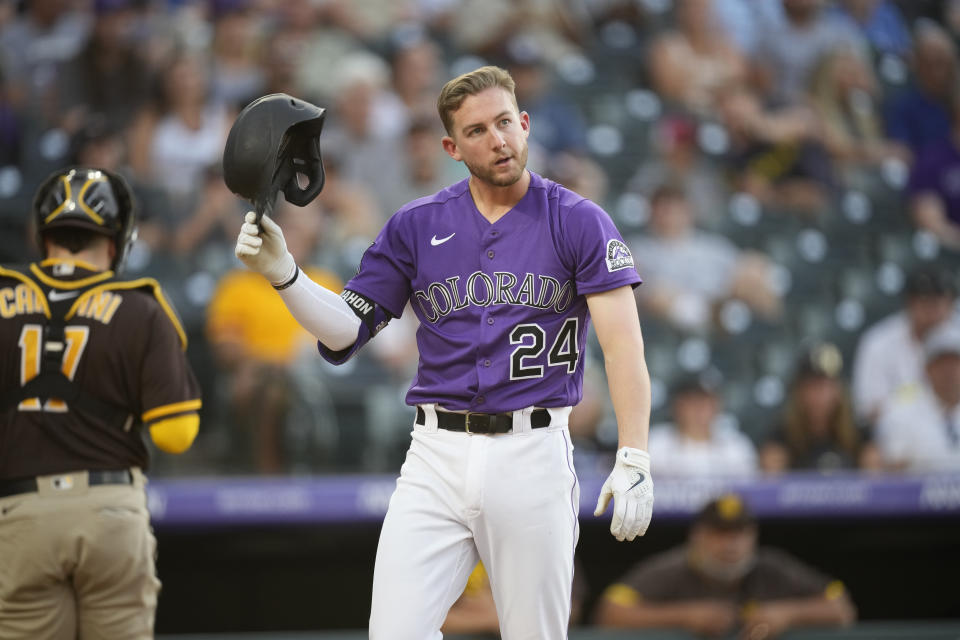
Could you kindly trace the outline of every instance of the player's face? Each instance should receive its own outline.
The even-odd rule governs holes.
[[[453,114],[452,135],[443,138],[443,147],[453,159],[464,162],[473,176],[491,186],[506,187],[515,184],[524,174],[528,153],[529,117],[526,112],[519,112],[510,93],[502,88],[491,88],[474,95],[468,96]]]
[[[691,560],[700,571],[717,580],[726,581],[736,580],[743,576],[753,564],[756,547],[757,532],[755,526],[729,531],[706,527],[696,527],[690,536],[691,550]]]

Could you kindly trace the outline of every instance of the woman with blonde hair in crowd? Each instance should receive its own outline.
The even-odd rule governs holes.
[[[818,62],[811,76],[809,99],[817,117],[822,143],[841,170],[876,165],[888,158],[899,155],[896,147],[885,139],[880,103],[882,96],[877,81],[868,61],[852,47],[841,47],[824,54]]]

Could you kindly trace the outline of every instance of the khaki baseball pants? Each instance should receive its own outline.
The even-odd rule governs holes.
[[[134,484],[88,486],[85,472],[38,477],[39,491],[0,498],[0,638],[7,640],[137,640],[153,638],[153,627],[160,583],[155,574],[156,541],[150,528],[143,474],[134,469]]]

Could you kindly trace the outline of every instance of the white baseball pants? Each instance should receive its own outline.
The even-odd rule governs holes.
[[[496,435],[476,435],[437,429],[435,408],[425,404],[426,425],[417,425],[383,524],[376,558],[369,632],[370,640],[440,640],[441,626],[451,605],[459,598],[478,559],[483,562],[488,573],[504,640],[555,640],[566,638],[570,612],[575,547],[579,536],[578,518],[579,486],[573,465],[572,446],[566,424],[570,408],[551,409],[551,426],[533,430],[529,424],[530,408],[515,412],[513,433]]]

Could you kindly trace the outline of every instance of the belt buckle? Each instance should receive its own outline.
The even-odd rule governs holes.
[[[464,424],[466,433],[484,433],[489,432],[489,418],[487,421],[487,431],[479,431],[477,432],[471,431],[471,416],[481,416],[485,417],[488,415],[480,412],[470,412],[468,411],[465,415],[465,420]]]

